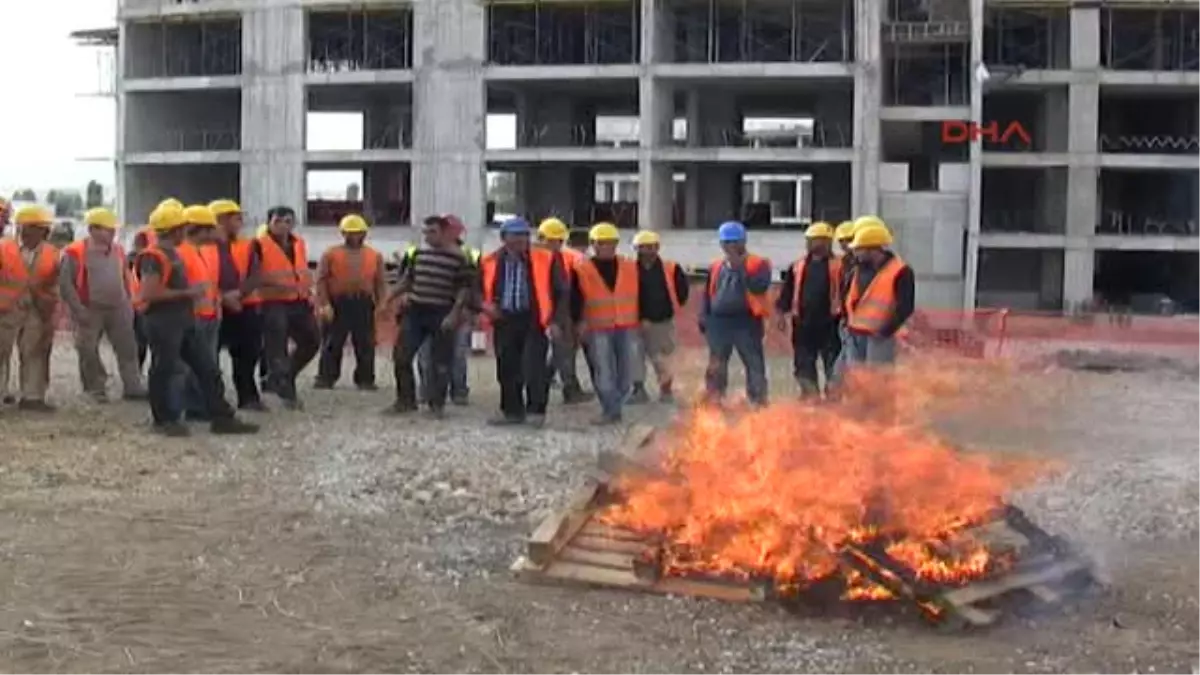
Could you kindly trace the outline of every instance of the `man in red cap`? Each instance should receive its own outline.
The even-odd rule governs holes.
[[[469,401],[468,366],[471,344],[471,337],[476,321],[475,316],[471,315],[456,329],[450,383],[450,399],[454,405],[467,405]],[[447,233],[454,237],[467,259],[477,268],[481,257],[480,252],[464,243],[466,227],[459,217],[453,214],[441,214],[440,218],[446,223]],[[420,399],[426,401],[425,388],[430,379],[431,368],[432,364],[430,346],[428,342],[418,351],[418,371]],[[401,265],[401,272],[417,249],[417,246],[410,246]],[[470,306],[474,307],[477,303],[471,301]]]

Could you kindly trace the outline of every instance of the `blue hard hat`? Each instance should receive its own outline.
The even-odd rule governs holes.
[[[728,221],[721,224],[718,229],[718,239],[720,243],[743,242],[746,240],[746,231],[744,226],[741,222],[735,221]]]
[[[519,217],[514,217],[503,222],[500,228],[500,234],[531,234],[531,229],[530,224],[524,219]]]

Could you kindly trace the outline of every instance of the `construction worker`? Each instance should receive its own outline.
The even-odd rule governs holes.
[[[672,360],[675,350],[675,318],[690,296],[687,277],[681,266],[660,256],[660,237],[656,231],[640,231],[634,237],[633,244],[637,253],[638,283],[639,294],[638,307],[640,324],[636,344],[638,349],[632,361],[632,390],[628,402],[633,405],[650,401],[645,388],[646,359],[652,363],[659,386],[659,402],[674,403],[673,381],[674,377]]]
[[[592,393],[584,391],[578,378],[576,366],[579,344],[573,331],[560,331],[558,338],[552,343],[551,369],[547,376],[547,383],[552,380],[556,372],[561,377],[563,401],[567,406],[590,401],[593,397]],[[558,218],[547,218],[539,224],[537,232],[537,242],[540,247],[560,255],[568,286],[573,278],[574,266],[587,257],[585,253],[566,245],[570,229]],[[585,356],[590,368],[591,360],[589,353],[585,349]]]
[[[915,276],[911,268],[889,248],[894,240],[886,225],[868,224],[857,228],[851,245],[856,262],[845,301],[846,322],[848,342],[843,349],[848,351],[848,364],[889,364],[895,361],[895,336],[915,310]]]
[[[800,388],[801,396],[820,395],[820,381],[832,382],[834,367],[841,346],[838,334],[840,306],[841,261],[832,255],[832,245],[835,235],[834,229],[827,223],[817,221],[805,231],[807,253],[783,272],[781,291],[776,301],[778,331],[791,330],[793,353],[793,374]]]
[[[218,345],[228,351],[232,365],[232,380],[236,392],[237,408],[245,410],[266,411],[255,381],[255,370],[262,352],[261,300],[251,282],[259,277],[259,259],[253,255],[254,239],[241,237],[243,218],[240,206],[232,200],[220,199],[210,203],[209,207],[217,223],[215,248],[217,253],[218,287],[221,297],[221,316]]]
[[[343,217],[338,225],[344,244],[330,248],[323,254],[318,264],[316,290],[318,316],[325,324],[318,374],[314,387],[320,389],[331,389],[340,377],[342,360],[346,339],[350,337],[355,353],[354,383],[361,390],[375,390],[375,316],[387,295],[384,261],[380,252],[364,243],[368,232],[368,224],[361,215],[351,214]]]
[[[8,405],[16,400],[8,392],[10,357],[15,346],[18,352],[20,363],[20,394],[19,409],[44,412],[54,411],[45,399],[49,378],[49,367],[55,327],[55,313],[58,303],[59,251],[47,241],[53,214],[38,205],[18,209],[13,218],[17,229],[16,237],[0,238],[0,395]]]
[[[619,230],[610,223],[598,223],[589,233],[593,256],[576,264],[571,294],[571,314],[579,339],[587,341],[595,362],[594,388],[601,405],[601,413],[592,423],[598,425],[616,424],[622,420],[623,404],[631,389],[632,363],[636,330],[639,325],[638,311],[639,279],[637,262],[617,254],[620,237]]]
[[[449,383],[450,399],[453,404],[465,407],[469,402],[469,381],[468,365],[471,348],[471,337],[475,322],[474,317],[465,316],[455,333],[454,353]],[[441,217],[447,222],[448,233],[462,250],[464,255],[476,269],[477,274],[481,255],[480,251],[466,244],[464,240],[466,232],[465,224],[454,214],[443,214]],[[431,366],[431,342],[427,342],[420,350],[417,362],[420,398],[425,401]],[[419,248],[411,244],[405,252],[405,266]]]
[[[709,400],[719,400],[726,392],[728,380],[728,365],[732,355],[736,351],[746,371],[747,397],[755,405],[766,405],[768,392],[764,351],[765,320],[769,313],[768,293],[771,282],[771,269],[769,260],[747,253],[747,237],[744,224],[729,220],[718,227],[718,240],[725,256],[710,265],[707,289],[699,318],[709,349],[709,360],[706,372],[706,389]]]
[[[189,284],[203,288],[205,293],[193,299],[194,322],[191,329],[195,334],[195,342],[211,353],[214,363],[218,363],[221,310],[221,295],[219,287],[220,257],[216,244],[218,237],[215,217],[208,205],[190,205],[183,210],[185,234],[185,241],[176,248],[183,263]],[[194,421],[210,421],[210,414],[206,407],[205,396],[195,374],[188,371],[185,377],[183,390],[185,414],[188,419]],[[224,394],[222,380],[220,380],[222,398]]]
[[[412,362],[425,343],[429,341],[432,366],[424,401],[435,418],[442,418],[454,353],[455,333],[463,321],[476,283],[476,270],[458,242],[453,224],[443,215],[426,217],[423,224],[424,245],[414,252],[387,304],[394,302],[398,312],[399,333],[394,347],[393,356],[397,390],[395,403],[384,411],[389,414],[403,414],[417,410],[417,394]]]
[[[107,402],[107,373],[100,357],[99,347],[101,338],[106,336],[116,357],[125,400],[143,400],[146,395],[139,360],[130,280],[133,276],[127,265],[125,252],[115,240],[118,225],[116,216],[106,208],[93,208],[85,213],[84,221],[88,229],[88,238],[70,243],[63,251],[59,280],[60,295],[73,321],[81,384],[84,392],[98,402]]]
[[[210,346],[201,343],[195,330],[194,302],[209,292],[204,286],[191,284],[178,249],[185,237],[184,210],[168,205],[155,210],[149,218],[156,235],[156,243],[138,254],[137,262],[141,299],[145,304],[144,325],[150,345],[149,400],[155,431],[167,436],[182,437],[190,435],[190,430],[182,422],[182,395],[174,389],[178,374],[186,369],[194,373],[205,397],[205,409],[211,417],[210,428],[215,434],[243,434],[257,432],[257,426],[237,420],[232,409],[221,394],[221,374]]]
[[[132,250],[127,253],[127,261],[126,266],[134,314],[134,331],[137,347],[139,373],[144,366],[148,352],[148,343],[145,336],[142,313],[144,307],[140,300],[139,287],[140,281],[136,271],[136,256],[156,242],[156,238],[153,229],[147,225],[135,231],[131,247]]]
[[[535,428],[544,424],[549,392],[547,360],[552,342],[559,340],[567,327],[569,288],[562,257],[545,248],[530,246],[530,225],[523,218],[513,218],[503,223],[500,229],[502,246],[481,260],[482,313],[492,322],[497,378],[501,392],[500,413],[488,422],[495,425],[513,425],[527,423]]]
[[[258,371],[260,383],[260,389],[268,392],[273,384],[269,375],[269,360],[266,353],[265,341],[259,351],[258,364]],[[262,223],[256,228],[254,238],[256,241],[269,234],[268,223]],[[255,243],[252,250],[256,250],[259,246]],[[259,299],[261,306],[261,293]],[[260,318],[262,313],[260,308]]]
[[[841,255],[841,276],[839,282],[839,297],[840,301],[838,334],[840,346],[838,357],[835,363],[832,383],[837,386],[849,364],[851,356],[846,347],[850,340],[846,323],[847,314],[845,304],[849,291],[849,285],[857,262],[851,247],[854,235],[862,226],[872,225],[885,226],[882,220],[873,215],[864,215],[852,220],[841,223],[835,233]]]
[[[255,241],[253,254],[259,261],[258,292],[263,300],[261,305],[264,345],[268,366],[269,390],[278,395],[288,409],[297,409],[301,407],[296,388],[296,377],[316,355],[319,349],[318,328],[310,301],[313,283],[309,269],[306,241],[293,233],[295,213],[290,207],[276,206],[268,212],[268,233]],[[289,354],[289,341],[296,345]]]

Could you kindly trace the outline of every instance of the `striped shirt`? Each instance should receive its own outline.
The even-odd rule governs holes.
[[[453,306],[460,293],[471,289],[474,279],[474,268],[467,257],[458,248],[444,249],[423,248],[416,253],[411,262],[406,268],[400,283],[401,292],[409,293],[412,304],[427,307],[448,308]]]

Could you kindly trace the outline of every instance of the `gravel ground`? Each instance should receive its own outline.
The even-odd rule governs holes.
[[[1030,393],[1026,415],[965,416],[945,426],[962,443],[994,452],[1036,452],[1062,461],[1062,471],[1017,498],[1035,521],[1084,545],[1111,579],[1111,586],[1054,615],[1010,620],[991,630],[963,635],[941,635],[898,609],[786,612],[780,608],[520,584],[506,573],[526,533],[577,484],[599,450],[613,447],[621,431],[588,429],[589,409],[554,409],[545,431],[492,429],[482,423],[498,400],[488,360],[473,362],[473,407],[454,410],[445,421],[382,418],[392,378],[383,360],[384,392],[308,392],[306,412],[259,415],[264,433],[250,438],[161,439],[147,433],[145,407],[122,403],[98,408],[78,395],[73,352],[57,346],[51,396],[62,407],[54,417],[31,417],[7,410],[0,415],[0,666],[11,671],[212,671],[837,672],[1196,672],[1198,614],[1197,411],[1200,402],[1193,370],[1161,364],[1135,372],[1040,371],[1024,375]],[[670,411],[651,405],[637,414],[650,421],[666,419]],[[786,365],[773,363],[774,382],[783,382]]]

